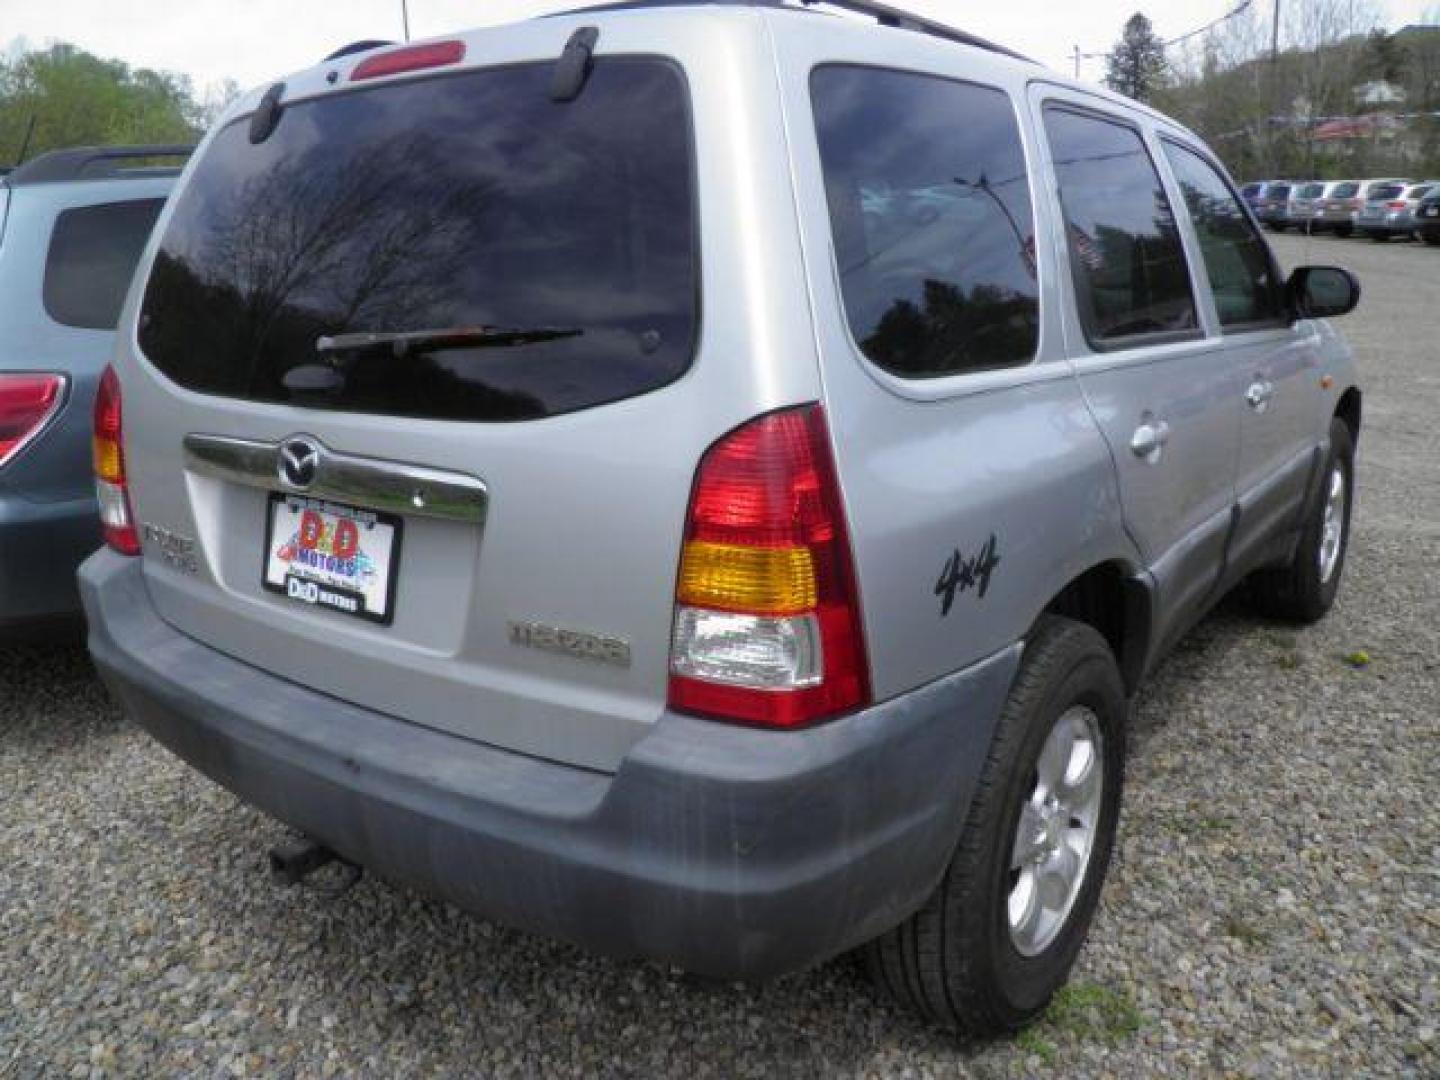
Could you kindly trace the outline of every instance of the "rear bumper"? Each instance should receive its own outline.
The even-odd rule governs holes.
[[[1020,653],[1019,644],[961,673],[816,729],[793,733],[757,731],[666,713],[612,776],[526,757],[387,717],[295,685],[221,654],[164,624],[150,602],[139,561],[102,550],[84,564],[80,577],[95,664],[132,717],[168,748],[237,795],[364,866],[501,921],[620,956],[645,956],[722,978],[765,978],[807,967],[870,939],[918,908],[938,880],[954,846]]]
[[[97,509],[92,498],[54,503],[35,502],[13,495],[0,495],[0,632],[21,631],[32,625],[79,616],[80,603],[75,574],[81,561],[102,543]]]

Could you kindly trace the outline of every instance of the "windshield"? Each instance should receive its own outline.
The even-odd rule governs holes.
[[[553,62],[486,69],[337,93],[288,106],[270,138],[252,146],[247,116],[219,132],[179,199],[146,288],[138,338],[144,353],[170,379],[200,392],[334,409],[445,419],[514,420],[546,416],[630,397],[671,382],[689,367],[698,325],[698,264],[687,90],[676,65],[652,58],[603,58],[576,100],[559,105],[548,97]],[[573,328],[565,334],[532,334],[503,344],[477,339],[447,348],[320,350],[320,338],[490,328]],[[318,366],[326,378],[285,378],[294,369]]]

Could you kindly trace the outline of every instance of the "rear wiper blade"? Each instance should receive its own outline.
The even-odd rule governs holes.
[[[428,352],[446,349],[500,347],[538,343],[580,336],[584,331],[578,328],[545,327],[519,328],[481,326],[388,332],[361,332],[318,337],[315,352],[322,355],[386,348],[399,358],[413,352]]]

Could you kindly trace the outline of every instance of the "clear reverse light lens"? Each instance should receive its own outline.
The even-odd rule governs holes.
[[[128,529],[132,524],[125,492],[123,488],[111,482],[97,479],[95,484],[101,522],[105,526],[117,529]]]
[[[823,659],[819,626],[814,614],[780,617],[739,614],[682,606],[677,609],[672,644],[672,672],[677,675],[760,690],[792,690],[820,684],[823,674]]]

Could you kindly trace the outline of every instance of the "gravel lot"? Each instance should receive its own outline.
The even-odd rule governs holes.
[[[1440,251],[1355,241],[1280,239],[1287,261],[1343,262],[1360,273],[1367,292],[1360,311],[1343,322],[1368,380],[1356,532],[1339,607],[1319,626],[1299,631],[1258,621],[1234,603],[1198,627],[1140,697],[1120,847],[1092,937],[1069,988],[1042,1025],[1014,1041],[962,1046],[883,1003],[846,962],[760,988],[707,984],[651,965],[614,963],[484,922],[369,877],[339,899],[270,884],[263,858],[284,831],[181,765],[120,719],[78,648],[0,650],[0,1077],[52,1074],[331,1074],[1048,1075],[1175,1073],[1440,1076],[1440,798],[1440,482],[1433,418],[1440,413]],[[1368,667],[1346,662],[1363,649]]]

